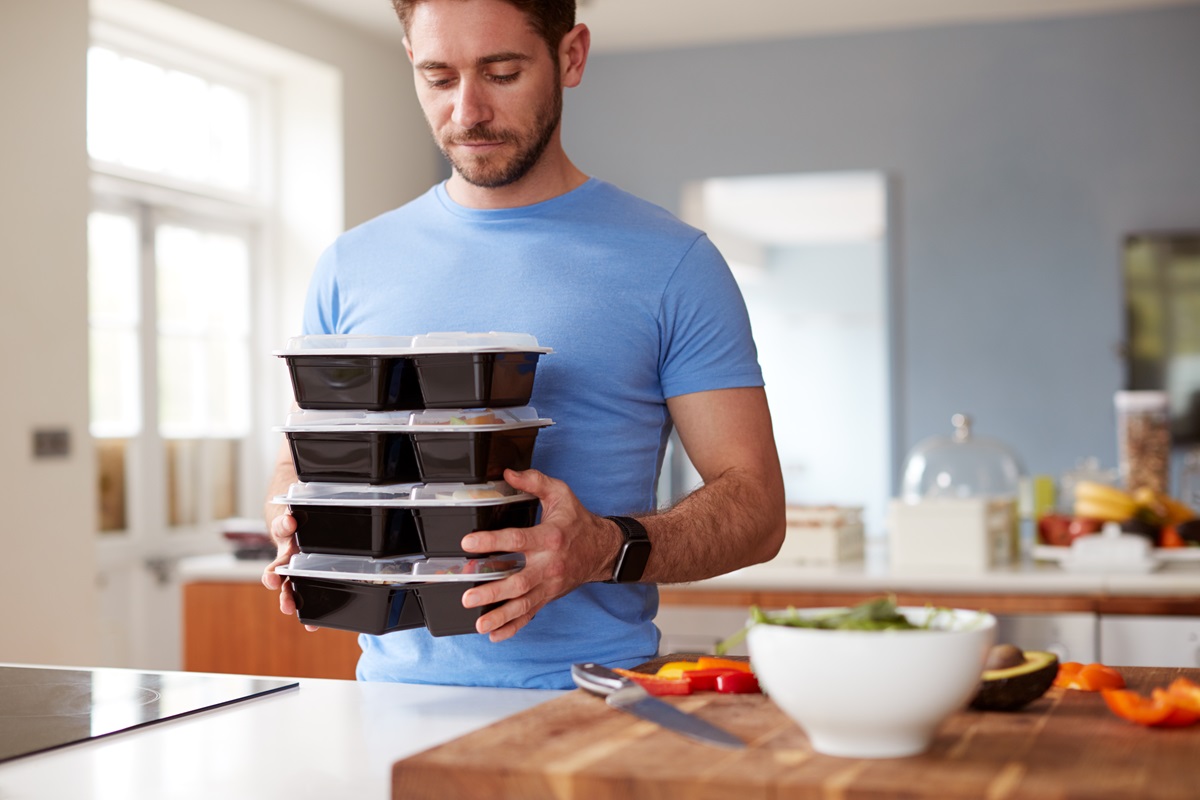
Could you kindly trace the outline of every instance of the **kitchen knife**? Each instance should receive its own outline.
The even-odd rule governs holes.
[[[725,730],[684,712],[651,695],[634,681],[627,679],[610,669],[593,663],[573,664],[571,671],[574,682],[582,689],[604,697],[608,705],[636,716],[703,743],[732,748],[745,748],[745,743]]]

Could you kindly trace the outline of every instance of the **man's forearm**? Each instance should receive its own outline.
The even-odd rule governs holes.
[[[290,487],[297,479],[297,474],[291,458],[290,449],[285,441],[281,447],[273,475],[269,483],[264,508],[264,517],[269,526],[272,519],[279,515],[285,507],[272,502],[274,497],[285,495]]]
[[[682,500],[667,511],[638,519],[646,526],[653,548],[642,582],[677,583],[704,579],[773,558],[781,546],[785,529],[784,497],[782,487],[758,474],[731,468]]]

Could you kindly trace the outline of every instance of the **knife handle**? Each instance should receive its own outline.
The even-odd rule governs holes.
[[[607,696],[634,683],[608,668],[592,662],[572,664],[571,671],[572,677],[577,686],[595,694]]]

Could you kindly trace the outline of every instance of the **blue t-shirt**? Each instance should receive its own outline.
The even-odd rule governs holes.
[[[655,508],[657,478],[672,427],[665,398],[706,390],[763,385],[745,306],[728,266],[708,238],[662,209],[593,178],[573,191],[535,205],[497,210],[471,209],[455,203],[440,184],[412,202],[342,234],[320,259],[310,286],[304,321],[305,333],[411,335],[439,331],[504,331],[528,333],[555,351],[540,358],[531,405],[556,424],[540,432],[531,466],[567,483],[589,511],[601,515],[649,512]],[[361,680],[538,688],[570,688],[569,664],[586,660],[626,668],[657,655],[657,589],[653,586],[590,583],[547,605],[516,636],[497,644],[478,634],[434,638],[423,629],[359,638],[363,651],[356,671]]]

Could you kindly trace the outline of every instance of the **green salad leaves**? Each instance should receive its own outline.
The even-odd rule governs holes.
[[[756,606],[750,607],[750,621],[748,625],[717,645],[715,652],[719,657],[744,640],[751,627],[758,624],[769,624],[814,629],[868,631],[895,630],[919,630],[937,628],[939,619],[953,614],[949,609],[932,609],[921,624],[915,624],[899,611],[893,595],[872,599],[852,607],[843,609],[832,609],[826,613],[800,615],[794,607],[789,607],[786,611],[768,613]]]

